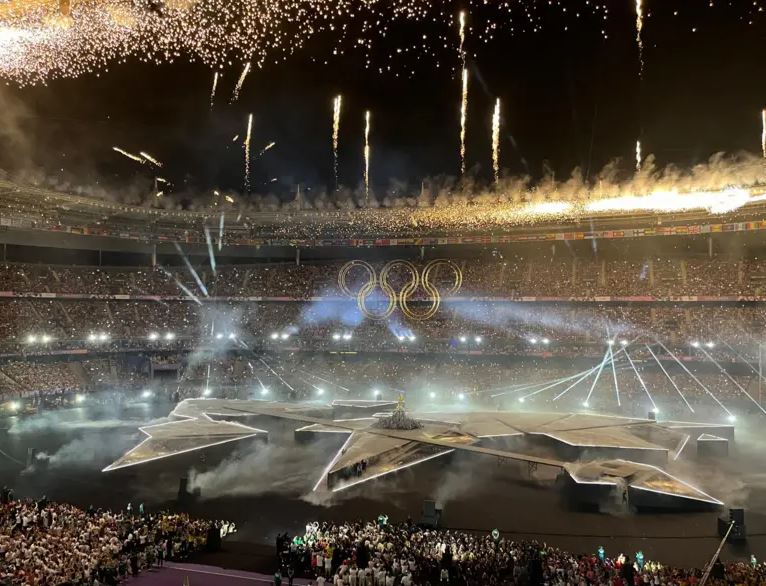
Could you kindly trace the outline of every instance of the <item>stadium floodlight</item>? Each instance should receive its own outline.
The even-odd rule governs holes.
[[[169,341],[171,341],[175,339],[175,333],[171,332],[167,332],[165,335],[165,339]]]
[[[344,341],[345,340],[349,340],[352,338],[352,334],[350,333],[344,333],[342,337]]]
[[[458,399],[461,401],[463,401],[465,398],[465,394],[463,393],[459,393],[458,395]]]
[[[270,338],[273,340],[275,340],[279,338],[279,334],[277,332],[273,332],[272,334],[271,332]]]
[[[148,335],[148,339],[151,341],[155,341],[159,339],[159,334],[156,332],[152,332]]]
[[[103,342],[108,340],[109,339],[109,335],[106,333],[100,333],[98,337],[98,340]]]
[[[85,401],[85,396],[82,394],[77,394],[75,397],[75,403],[79,404]]]
[[[234,340],[236,338],[236,334],[232,332],[230,332],[227,337],[228,337],[229,340]]]
[[[280,339],[283,340],[287,340],[290,336],[290,334],[286,332],[284,332],[280,334]]]
[[[337,341],[341,339],[341,334],[340,334],[336,332],[332,335],[332,339]]]
[[[219,340],[223,339],[223,334],[219,332],[215,335],[215,339]]]
[[[529,342],[534,345],[537,344],[538,341],[536,337],[535,339],[534,337],[529,339]]]
[[[203,393],[202,391],[203,396],[209,396],[211,393],[212,392],[211,389],[206,387],[205,389],[204,387]]]
[[[429,395],[430,399],[435,399],[436,397],[436,393],[434,392],[430,392]]]
[[[322,395],[323,395],[325,391],[321,388],[317,388],[317,395],[321,396]]]
[[[697,341],[692,341],[691,344],[691,346],[695,348],[699,348],[700,347],[700,343]]]
[[[481,336],[476,336],[474,339],[475,343],[480,344],[482,343],[483,339]]]
[[[37,337],[34,335],[30,335],[27,337],[27,341],[29,344],[33,344],[37,342]]]
[[[141,396],[145,399],[152,397],[153,394],[151,390],[147,389],[143,391]]]
[[[715,343],[711,341],[709,341],[705,344],[707,348],[711,348],[711,349],[715,347]]]
[[[551,342],[550,341],[548,338],[544,338],[541,340],[542,344],[547,345]]]
[[[628,345],[628,341],[624,339],[622,340],[620,340],[620,344],[624,347]]]
[[[462,334],[459,338],[459,341],[462,343],[466,343],[467,341],[467,337],[463,335]]]

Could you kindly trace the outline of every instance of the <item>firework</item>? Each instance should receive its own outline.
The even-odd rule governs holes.
[[[113,150],[118,153],[130,159],[139,163],[144,164],[145,160],[141,157],[128,152],[116,146],[113,146]]]
[[[371,116],[370,112],[368,109],[365,113],[364,149],[364,178],[366,202],[369,203],[370,187],[369,177],[370,159],[370,151],[369,140]]]
[[[147,161],[158,167],[162,167],[164,165],[159,161],[153,157],[149,154],[145,152],[142,151],[138,154],[142,157]]]
[[[233,203],[236,201],[229,195],[225,195],[224,197],[227,202],[229,203]]]
[[[500,161],[499,157],[500,135],[500,99],[497,98],[492,118],[492,160],[495,184],[499,182]]]
[[[762,149],[763,157],[766,158],[766,108],[762,110],[761,117],[762,124],[761,145]]]
[[[466,22],[465,17],[466,16],[465,11],[460,11],[459,16],[459,54],[464,68],[465,64],[465,53],[464,49],[465,37],[465,26]]]
[[[164,195],[164,191],[159,191],[154,195],[158,198],[162,197]]]
[[[338,173],[338,150],[339,142],[340,120],[342,104],[342,96],[339,95],[334,98],[333,105],[333,116],[332,137],[334,172],[334,177],[336,189],[339,187]]]
[[[251,113],[248,118],[247,131],[244,143],[244,153],[245,161],[244,182],[246,191],[250,192],[250,150],[253,116]]]
[[[247,62],[244,67],[242,72],[236,84],[232,94],[231,103],[236,102],[239,98],[239,94],[241,90],[245,80],[249,72],[251,67],[251,63]]]
[[[262,156],[264,153],[273,148],[276,144],[277,143],[272,141],[268,144],[259,152],[258,157]]]
[[[214,100],[219,77],[219,73],[216,71],[214,75],[211,92],[210,97],[210,108],[212,109],[214,104]]]
[[[642,150],[641,141],[637,139],[636,144],[635,152],[636,166],[636,172],[640,172],[642,165]]]
[[[638,47],[640,68],[639,71],[639,76],[642,77],[644,68],[643,51],[643,41],[642,37],[643,23],[643,0],[636,0],[636,42]]]
[[[460,149],[461,175],[465,173],[465,148],[466,128],[468,101],[468,70],[463,67],[462,74],[462,88],[461,97],[460,120]]]
[[[239,136],[239,134],[237,134],[232,138],[232,142],[236,142],[238,140]]]

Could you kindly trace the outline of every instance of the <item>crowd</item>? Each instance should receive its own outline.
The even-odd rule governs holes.
[[[599,259],[549,255],[527,257],[498,254],[469,260],[455,259],[464,276],[462,295],[509,298],[528,297],[592,298],[602,296],[651,296],[659,298],[673,298],[685,296],[758,296],[766,292],[766,263],[761,259],[730,258],[726,256],[702,257],[652,257]],[[190,290],[200,292],[193,277],[186,269],[164,270],[149,268],[104,268],[46,265],[0,264],[0,290],[21,293],[44,293],[92,295],[150,295],[183,296],[179,283]],[[220,266],[213,271],[205,258],[196,269],[210,296],[233,297],[265,297],[301,299],[318,296],[340,296],[337,279],[339,270],[345,261],[295,264],[291,262]],[[367,279],[362,268],[349,272],[349,283],[359,286]],[[450,271],[440,268],[433,273],[433,281],[447,283],[451,278]],[[406,278],[407,272],[392,271],[392,278]],[[371,262],[378,271],[385,263]]]
[[[694,586],[700,582],[704,570],[675,568],[644,559],[639,551],[634,558],[622,554],[610,559],[603,549],[591,554],[574,554],[537,541],[512,541],[496,533],[478,534],[451,530],[421,529],[411,524],[389,525],[382,518],[377,522],[309,524],[305,534],[290,541],[283,538],[278,542],[284,571],[299,571],[316,577],[316,585],[322,586],[326,583],[336,586],[416,586],[444,584],[465,586],[508,585],[550,586],[583,585],[639,586],[650,584],[660,586]],[[766,580],[766,564],[724,563],[717,561],[711,569],[708,585],[717,586],[728,584],[757,585]]]
[[[187,514],[145,513],[142,505],[139,511],[116,512],[91,509],[84,511],[67,504],[48,502],[44,497],[38,501],[9,499],[5,490],[0,508],[0,584],[27,586],[86,586],[115,584],[129,574],[136,575],[145,568],[163,564],[164,560],[183,559],[204,548],[209,538],[218,528],[213,522],[190,518]]]

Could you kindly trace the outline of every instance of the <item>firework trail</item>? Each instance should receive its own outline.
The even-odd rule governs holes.
[[[162,163],[147,153],[143,151],[139,153],[141,157],[145,158],[144,159],[158,167],[162,167],[163,165]]]
[[[636,143],[636,148],[635,152],[636,156],[636,171],[639,172],[641,171],[642,163],[642,149],[641,142],[639,139]]]
[[[763,157],[766,158],[766,109],[763,109],[761,117],[762,121],[762,127],[761,142]]]
[[[639,54],[640,69],[639,70],[639,76],[643,77],[644,66],[643,53],[643,41],[642,37],[643,23],[643,0],[636,0],[636,29],[637,33],[636,38]]]
[[[271,142],[268,144],[259,152],[258,157],[262,156],[263,154],[272,148],[276,145],[276,142]]]
[[[338,176],[338,149],[339,141],[340,119],[342,103],[342,95],[335,96],[333,103],[333,116],[332,139],[334,163],[334,172],[335,186],[337,190],[339,185]]]
[[[251,63],[247,62],[237,82],[233,91],[232,96],[230,103],[236,102],[239,98],[239,94],[241,90],[244,83],[245,79],[250,71]]]
[[[219,233],[218,250],[221,251],[222,247],[224,231],[224,227],[225,217],[224,213],[222,212],[220,216],[219,225]]]
[[[250,189],[250,156],[251,138],[253,115],[249,114],[246,137],[244,143],[245,167],[244,176],[245,191],[249,193]]]
[[[113,150],[116,152],[134,161],[144,164],[145,160],[141,157],[130,153],[114,145]]]
[[[466,17],[465,11],[460,11],[459,16],[459,37],[460,41],[459,48],[459,52],[461,60],[463,67],[465,66],[465,53],[464,49],[465,35],[465,22],[466,24],[465,15]]]
[[[211,91],[210,100],[210,108],[212,109],[214,104],[214,100],[216,92],[218,82],[219,78],[219,73],[216,71],[214,74],[213,82]]]
[[[465,173],[465,149],[466,127],[468,100],[468,70],[463,67],[462,74],[462,91],[461,98],[460,121],[460,148],[461,170],[461,175]]]
[[[492,119],[492,160],[495,184],[499,182],[500,161],[499,159],[500,151],[499,153],[500,131],[500,99],[497,97]]]
[[[369,140],[371,116],[369,109],[365,113],[364,149],[364,178],[366,202],[369,203],[370,187],[369,177],[370,159],[370,151]]]

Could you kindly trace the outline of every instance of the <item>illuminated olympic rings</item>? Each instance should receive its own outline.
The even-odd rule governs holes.
[[[338,275],[339,288],[344,295],[356,299],[359,309],[366,317],[376,320],[383,320],[390,316],[398,306],[407,318],[420,321],[429,319],[437,313],[441,302],[441,294],[431,281],[439,266],[444,266],[453,272],[454,279],[450,287],[444,294],[451,295],[461,289],[463,277],[461,269],[451,260],[439,259],[428,262],[421,271],[411,262],[406,260],[395,260],[385,264],[378,275],[373,267],[367,262],[358,260],[350,261],[342,266]],[[367,274],[367,280],[355,294],[349,287],[347,281],[349,273],[356,268],[362,268]],[[367,300],[376,288],[380,289],[387,298],[385,308],[379,311],[373,311],[367,308]],[[425,311],[416,311],[412,306],[413,296],[420,286],[426,292],[426,300],[431,303]],[[409,273],[409,281],[404,284],[397,294],[389,280],[391,271]]]

